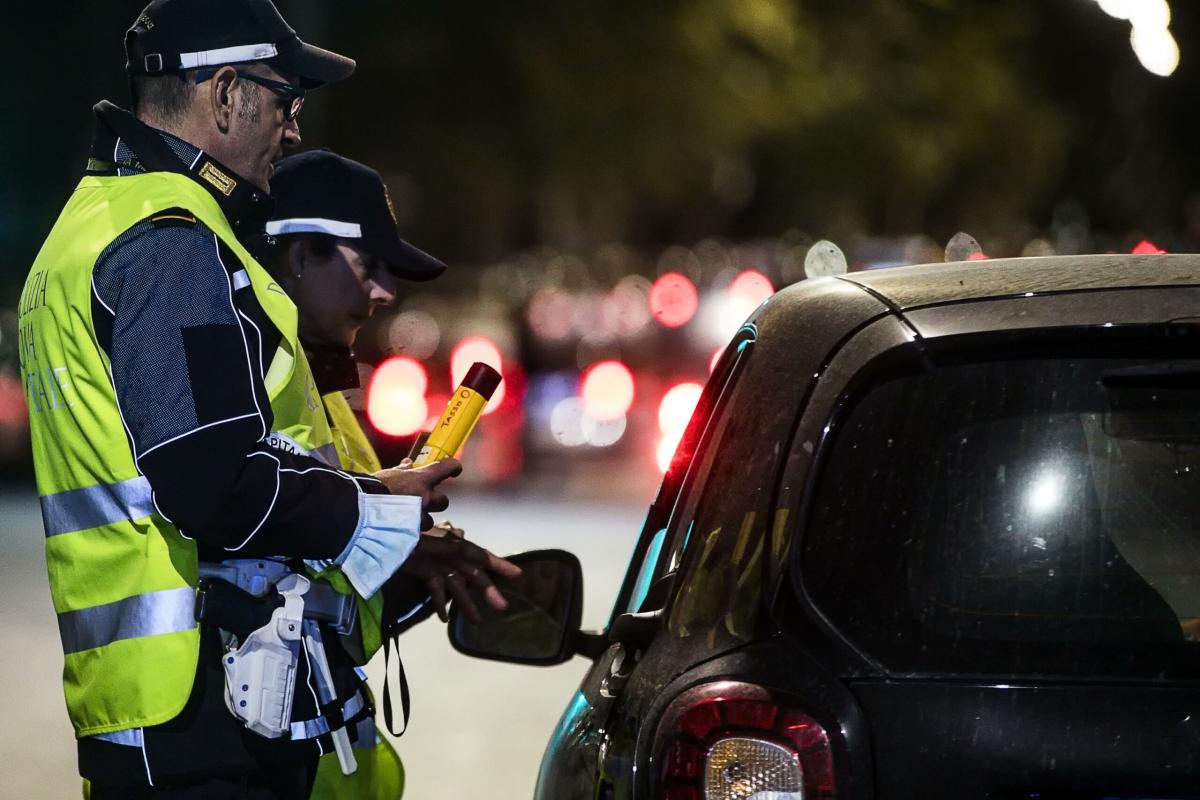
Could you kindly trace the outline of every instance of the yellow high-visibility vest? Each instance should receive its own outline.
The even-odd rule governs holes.
[[[91,312],[91,282],[94,265],[105,248],[132,225],[170,207],[182,208],[207,225],[240,260],[251,291],[283,337],[264,381],[275,413],[275,433],[332,461],[332,435],[296,333],[296,306],[272,282],[268,274],[240,244],[212,195],[185,175],[157,172],[125,177],[85,177],[76,188],[34,262],[23,291],[19,311],[23,379],[29,408],[34,463],[46,534],[45,548],[52,596],[64,650],[64,689],[69,715],[78,737],[164,723],[179,714],[190,695],[198,658],[199,632],[193,616],[197,569],[197,548],[154,508],[150,485],[137,468],[118,408],[106,356],[97,343]]]

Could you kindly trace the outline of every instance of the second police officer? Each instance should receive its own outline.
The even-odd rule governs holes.
[[[327,150],[316,150],[287,157],[279,163],[271,182],[275,207],[265,228],[270,243],[264,251],[264,264],[297,305],[299,338],[304,347],[329,421],[341,467],[370,474],[381,469],[378,457],[342,392],[359,387],[359,372],[351,349],[360,328],[375,309],[394,302],[398,279],[426,281],[441,275],[446,265],[400,238],[386,187],[378,171]],[[398,757],[384,738],[375,736],[372,720],[365,720],[358,737],[359,771],[344,777],[333,754],[323,756],[313,794],[314,799],[355,798],[394,800],[402,794],[403,770]],[[409,624],[421,613],[410,608],[415,600],[422,607],[427,599],[424,590],[399,577],[384,587],[391,601],[384,610],[380,596],[359,605],[362,624],[362,664],[381,646],[381,623],[403,616]],[[432,585],[438,596],[433,610],[444,616],[444,587]],[[450,529],[448,536],[461,536],[461,531]]]

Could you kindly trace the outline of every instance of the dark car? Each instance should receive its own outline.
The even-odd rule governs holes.
[[[940,264],[804,281],[777,294],[757,310],[721,357],[647,519],[606,632],[578,632],[580,571],[567,553],[532,554],[516,614],[450,626],[457,647],[476,656],[552,664],[582,653],[595,661],[550,739],[536,793],[543,800],[595,798],[747,799],[1200,798],[1200,462],[1200,256],[1085,256]]]

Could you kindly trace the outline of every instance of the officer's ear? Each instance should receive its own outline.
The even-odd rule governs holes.
[[[210,106],[214,121],[221,133],[228,133],[236,108],[235,90],[238,86],[238,76],[234,68],[225,65],[217,71],[209,82],[209,96]]]

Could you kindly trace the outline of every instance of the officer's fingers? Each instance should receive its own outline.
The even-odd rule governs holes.
[[[456,571],[450,571],[446,577],[446,585],[449,593],[456,598],[467,592],[467,580],[463,573]]]
[[[490,552],[487,552],[488,564],[487,569],[500,575],[507,577],[517,577],[521,575],[523,571],[521,567],[513,563]]]
[[[439,618],[443,622],[447,622],[448,618],[447,609],[447,597],[444,577],[439,575],[431,578],[426,581],[426,585],[430,592],[434,608]]]
[[[433,519],[428,512],[423,512],[421,516],[421,525],[422,531],[426,531],[433,526]]]
[[[462,471],[462,465],[457,459],[447,458],[416,468],[429,483],[430,487],[435,486],[443,480],[459,475]]]
[[[508,602],[497,587],[493,585],[487,588],[484,592],[484,596],[490,606],[495,609],[501,611],[506,611],[509,606]]]
[[[446,522],[440,523],[445,531],[445,536],[455,538],[460,540],[465,538],[465,533],[463,529],[456,527],[448,521],[444,521]]]
[[[435,490],[431,490],[426,493],[423,504],[423,509],[427,512],[437,512],[445,510],[449,505],[449,499],[444,493]]]
[[[461,609],[461,613],[465,614],[470,622],[478,624],[482,621],[482,617],[465,583],[461,582],[448,581],[448,587],[454,599],[456,606]]]
[[[483,596],[490,606],[501,612],[507,609],[508,603],[494,583],[487,571],[480,567],[467,564],[465,563],[465,574],[470,583],[482,591]]]
[[[459,546],[455,555],[467,561],[474,566],[497,574],[504,577],[517,577],[522,574],[522,569],[518,566],[465,539],[453,540]]]

